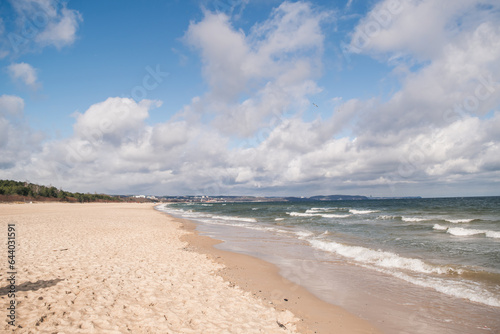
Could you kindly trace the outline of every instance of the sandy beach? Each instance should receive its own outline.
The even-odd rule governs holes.
[[[1,253],[0,292],[2,315],[1,331],[21,333],[378,333],[371,325],[339,308],[321,301],[302,288],[280,277],[275,267],[253,257],[216,250],[212,246],[218,241],[193,233],[194,224],[178,220],[155,210],[151,204],[41,204],[0,204],[1,243],[5,249]],[[15,229],[15,265],[9,269],[7,246],[9,225]],[[15,298],[8,281],[15,275]],[[8,314],[14,314],[14,326],[10,325]],[[15,313],[7,310],[14,299]]]

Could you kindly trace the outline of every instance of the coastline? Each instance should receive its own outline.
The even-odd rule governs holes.
[[[194,221],[199,235],[224,241],[212,243],[212,247],[221,252],[211,257],[228,257],[223,251],[247,255],[243,259],[258,259],[275,265],[279,272],[278,279],[282,284],[272,289],[263,297],[281,307],[290,305],[289,290],[285,288],[296,283],[323,301],[336,306],[368,322],[384,333],[460,333],[464,330],[471,333],[480,333],[486,330],[498,331],[498,309],[490,306],[445,294],[438,290],[396,277],[386,270],[379,271],[340,259],[325,252],[317,250],[311,242],[328,239],[335,246],[336,234],[332,239],[328,233],[358,225],[340,224],[335,229],[328,225],[328,219],[317,218],[314,222],[320,227],[303,223],[300,215],[322,215],[324,210],[316,204],[293,206],[226,204],[219,206],[204,204],[199,205],[173,206],[169,209],[158,207],[160,211],[182,218]],[[386,226],[392,227],[392,221],[387,224],[385,219],[380,222],[376,217],[394,213],[364,205],[351,206],[344,204],[340,210],[352,213],[351,219],[355,222],[364,219],[365,226],[376,224],[377,231]],[[377,250],[377,245],[372,245],[372,249],[356,247],[347,249],[376,255],[390,261],[403,259],[412,264],[419,261],[419,254],[394,255]],[[424,230],[436,239],[446,241],[455,237],[432,232],[432,222],[415,222],[406,223],[401,219],[405,228],[418,227],[418,231]],[[419,220],[421,216],[404,207],[399,214],[405,218]],[[458,219],[465,219],[462,212],[451,211],[445,218],[452,222]],[[258,288],[248,286],[245,276],[236,283],[254,293],[259,293]],[[239,273],[238,267],[225,279],[234,285],[234,275]],[[444,281],[443,287],[453,286],[453,281]],[[240,261],[233,261],[229,266],[238,266]],[[307,318],[292,309],[301,319]],[[215,252],[208,247],[205,253]],[[434,277],[430,277],[430,283],[436,282]],[[465,214],[466,218],[476,217]],[[439,281],[445,280],[441,274]],[[322,320],[313,323],[326,323]],[[331,217],[329,210],[325,215]],[[293,218],[296,212],[299,218]],[[388,262],[397,265],[401,263]]]
[[[190,233],[183,236],[182,240],[188,241],[194,251],[208,255],[210,259],[225,266],[216,273],[233,286],[237,286],[273,306],[276,310],[281,311],[289,310],[301,320],[295,324],[300,333],[337,333],[341,334],[360,333],[383,333],[368,322],[352,314],[340,307],[326,302],[317,297],[300,285],[292,282],[280,275],[278,267],[261,259],[252,256],[219,249],[215,246],[223,241],[199,234],[196,228],[197,224],[190,220],[172,217],[180,223],[182,228]]]
[[[0,279],[5,282],[0,287],[0,308],[4,310],[1,328],[3,332],[29,333],[34,331],[56,333],[203,333],[379,333],[362,320],[326,303],[308,302],[307,293],[297,286],[284,284],[275,267],[263,261],[233,253],[219,251],[212,247],[218,241],[197,235],[186,221],[180,221],[146,204],[103,204],[34,203],[30,204],[0,204],[1,240],[7,241],[8,226],[15,226],[16,250],[14,298],[9,293],[7,252],[2,252]],[[14,300],[15,327],[8,324],[7,309]],[[321,319],[299,312],[308,308],[331,322],[321,323]],[[275,288],[282,291],[288,301],[270,298]]]

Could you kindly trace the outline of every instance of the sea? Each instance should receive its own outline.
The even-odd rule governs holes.
[[[282,276],[295,284],[301,285],[326,302],[337,305],[370,322],[386,333],[500,333],[500,197],[474,197],[470,198],[432,198],[351,200],[327,201],[216,203],[172,203],[158,205],[158,209],[176,217],[188,219],[196,223],[199,233],[224,241],[216,247],[257,257],[277,265]]]

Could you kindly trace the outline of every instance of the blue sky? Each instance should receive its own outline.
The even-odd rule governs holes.
[[[313,195],[342,193],[381,196],[460,196],[497,195],[500,183],[500,112],[500,5],[495,1],[453,0],[315,1],[208,0],[200,1],[100,1],[20,0],[0,2],[0,177],[54,185],[68,190],[128,194],[180,195],[185,194]]]

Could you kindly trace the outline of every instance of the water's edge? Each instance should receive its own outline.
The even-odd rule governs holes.
[[[215,226],[194,220],[200,233],[224,241],[214,247],[223,250],[253,256],[275,265],[279,268],[281,276],[305,288],[317,297],[330,304],[339,306],[381,328],[386,333],[463,333],[465,328],[467,333],[482,333],[486,330],[499,331],[500,309],[459,301],[452,297],[444,295],[431,289],[419,287],[387,274],[343,262],[336,262],[326,257],[322,257],[322,252],[302,244],[300,240],[279,238],[263,231],[250,231],[237,226]],[[438,306],[432,301],[439,301]]]
[[[282,275],[278,266],[261,258],[231,250],[226,250],[222,247],[223,241],[205,234],[199,230],[200,223],[172,215],[154,206],[156,210],[170,217],[180,224],[181,229],[191,232],[181,239],[189,244],[188,250],[205,254],[214,261],[223,264],[225,268],[216,273],[232,286],[235,285],[261,299],[264,304],[270,304],[276,309],[281,311],[288,310],[301,320],[296,324],[300,333],[329,333],[333,331],[340,334],[363,333],[381,334],[382,332],[374,324],[364,320],[337,306],[323,300],[301,285],[289,280]]]

